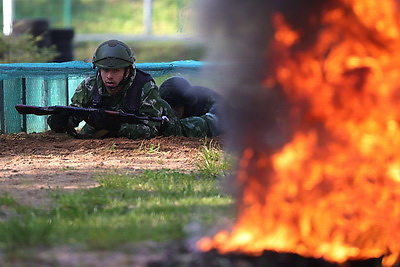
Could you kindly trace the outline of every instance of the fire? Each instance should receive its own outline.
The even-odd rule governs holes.
[[[256,145],[244,148],[237,167],[236,182],[241,191],[238,201],[238,213],[236,222],[231,230],[222,230],[213,237],[204,237],[198,243],[198,248],[203,251],[215,249],[220,253],[238,252],[257,256],[265,250],[296,253],[308,257],[323,258],[329,261],[341,263],[354,259],[383,257],[383,266],[392,266],[398,261],[400,253],[400,143],[400,38],[399,9],[395,0],[338,0],[334,1],[321,1],[321,13],[307,17],[306,27],[299,26],[286,17],[286,12],[279,10],[273,12],[269,22],[274,27],[274,34],[263,54],[268,66],[264,71],[263,89],[270,90],[278,88],[284,92],[291,107],[288,120],[294,130],[290,141],[275,152]]]

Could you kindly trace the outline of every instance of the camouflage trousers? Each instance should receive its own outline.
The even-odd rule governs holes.
[[[218,127],[218,123],[217,116],[214,114],[208,113],[204,115],[199,117],[189,117],[181,119],[174,118],[170,118],[170,122],[164,130],[159,135],[166,136],[174,136],[197,137],[214,137],[219,135]],[[98,130],[87,124],[81,129],[80,134],[85,136],[93,138],[106,137],[112,137],[112,135],[109,135],[107,130],[102,135],[102,131]]]
[[[164,136],[170,136],[175,135],[175,136],[198,137],[213,137],[219,135],[218,126],[218,119],[216,115],[209,113],[205,113],[207,114],[197,117],[189,117],[181,119],[176,118],[170,119],[170,122],[168,126],[162,134]]]
[[[161,135],[166,136],[174,136],[197,137],[214,137],[220,134],[219,130],[218,119],[217,115],[212,113],[207,113],[201,116],[197,116],[182,118],[180,119],[176,117],[172,109],[169,104],[164,101],[165,105],[163,106],[164,110],[164,114],[166,114],[169,119],[169,122],[166,128],[162,130]]]

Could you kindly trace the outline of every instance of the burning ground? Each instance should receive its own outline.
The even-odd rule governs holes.
[[[209,38],[214,37],[215,51],[210,58],[230,63],[223,74],[233,79],[222,82],[221,90],[229,101],[225,108],[227,119],[227,144],[241,156],[236,176],[238,215],[234,226],[198,243],[199,248],[205,251],[214,249],[221,253],[234,253],[257,256],[268,250],[326,259],[331,262],[344,263],[349,260],[383,257],[382,266],[394,266],[398,260],[400,251],[398,231],[400,227],[400,199],[399,114],[400,28],[398,1],[390,0],[380,1],[350,0],[322,1],[259,1],[208,1],[206,27]]]

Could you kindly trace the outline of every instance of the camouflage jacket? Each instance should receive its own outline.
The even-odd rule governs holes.
[[[93,95],[93,89],[97,89],[101,97],[101,108],[120,111],[125,107],[127,99],[126,95],[129,88],[135,80],[135,74],[128,77],[128,81],[121,91],[114,95],[110,95],[106,90],[103,82],[100,76],[96,74],[88,77],[78,86],[71,100],[72,101],[71,105],[79,107],[92,107]],[[140,103],[137,115],[142,116],[161,117],[163,113],[163,103],[159,95],[158,88],[154,81],[152,81],[145,84],[142,89],[139,103]],[[141,121],[139,124],[133,124],[123,123],[117,135],[135,139],[140,139],[151,138],[159,135],[160,123],[151,121]],[[81,133],[85,135],[93,135],[97,130],[87,124],[82,128]]]

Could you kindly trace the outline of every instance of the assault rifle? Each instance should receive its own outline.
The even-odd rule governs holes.
[[[17,111],[21,114],[47,115],[55,114],[63,112],[68,112],[72,115],[79,117],[84,120],[86,120],[91,112],[99,111],[95,108],[83,108],[71,106],[50,106],[46,107],[38,106],[26,105],[20,104],[16,104],[15,107]],[[136,123],[139,121],[152,121],[164,123],[167,123],[169,120],[167,116],[157,117],[152,117],[138,116],[132,113],[127,113],[119,111],[104,110],[105,114],[111,117],[114,117],[119,120],[123,123]]]

